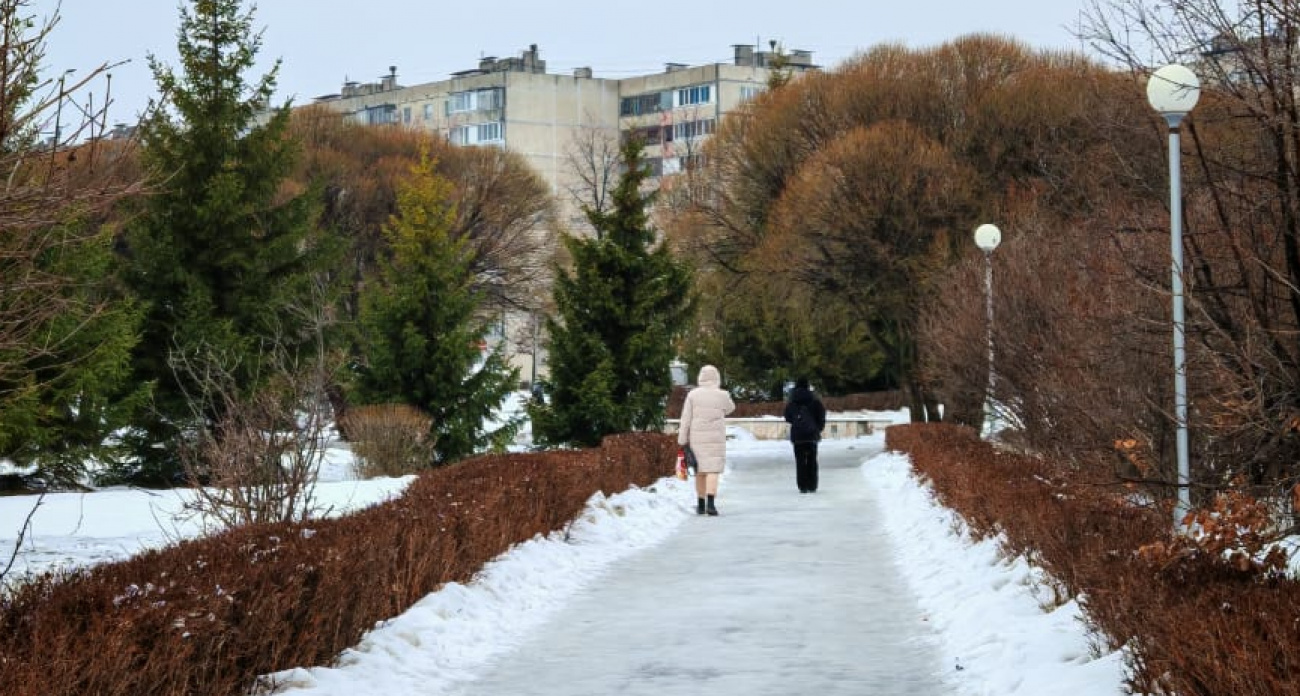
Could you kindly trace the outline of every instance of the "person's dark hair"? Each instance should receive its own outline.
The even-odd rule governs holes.
[[[803,389],[810,389],[809,380],[805,377],[799,377],[796,382],[796,388]]]

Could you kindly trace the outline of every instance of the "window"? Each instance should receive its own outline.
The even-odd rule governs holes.
[[[499,122],[492,122],[477,125],[477,142],[481,143],[498,141],[502,140],[502,124]]]
[[[668,129],[657,125],[655,126],[645,127],[623,132],[623,143],[634,138],[639,138],[645,146],[651,146],[660,144],[663,140],[664,136],[672,132]]]
[[[451,144],[465,146],[483,144],[499,144],[503,142],[504,136],[504,128],[502,122],[488,122],[484,123],[459,126],[451,128],[448,133],[448,139]]]
[[[656,113],[665,109],[665,96],[671,97],[671,93],[661,93],[659,92],[623,98],[620,103],[620,116],[634,116],[638,115]]]
[[[741,101],[750,101],[763,91],[762,86],[752,85],[742,85],[740,88],[740,97]]]
[[[504,94],[502,89],[492,89],[478,90],[476,93],[476,107],[478,111],[494,110],[502,108],[504,100]]]
[[[447,103],[447,113],[456,113],[470,111],[473,107],[473,92],[458,92],[449,95]]]
[[[677,90],[677,99],[676,106],[680,107],[685,106],[711,103],[711,85],[701,85]]]
[[[714,132],[715,124],[715,119],[703,119],[701,120],[689,121],[677,123],[673,125],[674,134],[674,138],[678,140],[696,138],[710,135]]]
[[[448,98],[447,107],[447,114],[475,111],[497,110],[504,106],[504,90],[497,88],[490,88],[470,91],[451,93]]]
[[[368,107],[357,113],[357,120],[362,123],[368,125],[377,125],[394,123],[398,123],[398,116],[397,107],[391,104]]]
[[[433,119],[433,110],[434,108],[432,103],[426,103],[423,107],[423,116],[424,120],[428,121]]]
[[[403,123],[407,124],[411,124],[412,112],[411,107],[403,107]]]

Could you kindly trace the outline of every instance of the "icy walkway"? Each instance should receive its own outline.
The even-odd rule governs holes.
[[[479,678],[453,691],[464,696],[588,696],[690,694],[751,696],[952,694],[956,690],[937,676],[942,670],[928,625],[896,569],[875,498],[859,468],[863,460],[878,450],[874,443],[853,450],[827,443],[822,456],[820,491],[812,496],[797,493],[788,443],[734,456],[719,500],[720,518],[690,517],[667,541],[619,562],[514,649],[484,668]]]

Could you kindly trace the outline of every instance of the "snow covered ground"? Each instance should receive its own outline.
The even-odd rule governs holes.
[[[31,524],[11,572],[13,576],[125,559],[144,550],[164,547],[174,542],[199,535],[214,524],[194,515],[187,507],[194,494],[187,489],[151,490],[117,487],[87,492],[48,493],[37,505],[37,496],[0,496],[0,570],[4,566],[26,519],[31,515]],[[352,470],[352,455],[344,445],[333,447],[322,465],[314,496],[314,506],[325,516],[338,516],[398,496],[414,477],[358,480]]]
[[[951,513],[937,506],[909,474],[906,457],[883,452],[883,435],[822,442],[822,462],[848,459],[856,473],[811,497],[795,493],[788,443],[747,440],[743,431],[734,431],[720,498],[721,518],[696,518],[691,483],[665,479],[648,488],[595,497],[567,541],[558,534],[521,544],[492,563],[469,585],[451,584],[370,633],[334,667],[301,668],[271,675],[287,695],[314,696],[417,693],[426,694],[624,694],[692,692],[686,678],[704,679],[697,691],[721,694],[788,693],[774,661],[789,652],[814,652],[817,660],[834,662],[828,652],[851,652],[849,661],[802,678],[810,693],[859,693],[866,684],[853,662],[869,671],[900,642],[929,656],[889,657],[898,691],[874,683],[870,693],[1109,696],[1123,693],[1120,655],[1095,656],[1074,603],[1045,614],[1035,590],[1036,571],[1023,562],[1001,559],[992,543],[973,544],[956,535]],[[844,559],[868,570],[828,565],[853,574],[854,597],[824,593],[814,604],[840,610],[840,621],[806,616],[782,630],[734,623],[736,615],[763,621],[746,601],[783,605],[786,593],[810,584],[810,559],[771,555],[801,544],[787,535],[791,524],[818,523],[781,506],[820,504],[818,542],[833,544],[825,550],[852,547],[853,535],[883,534],[889,541],[863,558]],[[733,621],[717,631],[703,615],[695,638],[670,638],[690,591],[702,581]],[[711,553],[738,546],[746,552],[719,560],[717,572],[683,577],[678,558],[702,543],[696,535],[725,534]],[[878,580],[891,565],[901,578],[901,595],[880,598],[875,610],[891,616],[861,616],[862,636],[841,624],[845,615],[863,613],[859,602],[887,589]],[[787,644],[773,655],[773,644],[800,632],[809,621],[832,621],[829,629],[816,624],[804,640],[814,644],[829,633],[835,649],[819,644],[802,651]],[[876,519],[880,529],[838,523],[855,515]],[[869,635],[878,623],[891,627],[885,637]],[[693,664],[694,654],[703,654],[712,667]],[[936,690],[911,690],[918,680]]]
[[[962,672],[963,693],[995,695],[1031,694],[1094,695],[1128,693],[1122,688],[1123,668],[1121,653],[1100,651],[1085,632],[1083,614],[1074,600],[1045,612],[1044,607],[1050,605],[1051,591],[1041,592],[1043,573],[1020,558],[1006,559],[993,539],[974,543],[955,532],[965,528],[957,514],[933,502],[929,492],[912,477],[907,456],[896,453],[881,453],[864,463],[862,471],[878,488],[897,563],[904,571],[920,605],[927,613],[955,670]]]
[[[1018,560],[1001,559],[993,543],[972,544],[953,531],[961,526],[910,476],[905,456],[883,452],[883,434],[849,440],[824,440],[822,461],[845,462],[834,487],[805,498],[794,491],[788,443],[756,441],[735,430],[727,453],[732,466],[723,479],[720,518],[696,518],[690,483],[666,478],[647,488],[594,497],[566,539],[558,534],[522,543],[494,561],[470,585],[450,584],[401,615],[376,627],[333,668],[305,666],[271,676],[291,695],[404,694],[417,684],[420,694],[488,693],[472,689],[510,684],[512,661],[589,672],[598,665],[568,664],[547,651],[587,598],[605,608],[627,596],[625,627],[617,614],[603,620],[633,630],[632,617],[654,626],[663,606],[651,603],[652,591],[593,595],[605,588],[636,588],[635,571],[671,565],[672,558],[694,544],[737,546],[721,534],[737,535],[748,544],[782,546],[787,525],[771,515],[746,513],[778,508],[794,524],[813,524],[823,514],[826,540],[855,549],[853,535],[881,536],[859,562],[898,578],[883,601],[915,637],[907,639],[923,674],[898,674],[900,685],[912,678],[943,685],[939,692],[970,695],[1063,694],[1097,696],[1123,693],[1120,655],[1095,655],[1073,602],[1045,613],[1034,588],[1037,571]],[[199,532],[198,522],[177,517],[185,493],[124,490],[51,495],[34,515],[32,531],[19,555],[18,568],[33,569],[110,561]],[[399,494],[407,479],[354,481],[345,451],[338,451],[322,477],[317,496],[337,514]],[[798,640],[778,631],[734,631],[729,651],[715,652],[718,683],[771,668],[757,646],[742,641]],[[742,585],[742,579],[719,571],[716,591],[779,602],[783,593],[802,582],[798,563],[786,570],[759,551],[765,587]],[[12,549],[16,531],[30,510],[30,498],[0,498],[0,549]],[[819,652],[834,652],[849,671],[855,659],[872,660],[872,645],[837,627],[833,646],[813,645]],[[629,631],[628,645],[607,647],[628,659],[656,662],[662,647]],[[871,600],[878,584],[863,582],[843,597],[848,602]],[[828,677],[820,693],[857,693],[849,680],[839,686]],[[532,681],[520,693],[580,693],[574,690],[547,691]],[[871,526],[849,523],[860,515],[871,518]],[[670,674],[676,662],[666,659],[657,661]],[[807,641],[826,640],[821,631],[812,631]],[[806,501],[821,512],[796,509]],[[706,654],[723,643],[698,646]]]

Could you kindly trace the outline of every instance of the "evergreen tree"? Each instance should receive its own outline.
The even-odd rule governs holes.
[[[0,350],[0,360],[16,368],[3,371],[12,378],[0,379],[0,456],[22,466],[35,466],[34,476],[60,488],[82,484],[88,459],[113,460],[120,454],[111,443],[111,433],[128,425],[144,404],[146,386],[129,387],[131,350],[137,344],[140,315],[138,306],[111,284],[111,235],[82,231],[90,222],[74,219],[55,226],[47,234],[59,241],[44,249],[34,261],[38,270],[59,282],[46,300],[61,307],[34,326],[34,341],[47,349],[28,353]]]
[[[772,52],[768,67],[769,71],[766,83],[767,89],[772,90],[778,89],[790,83],[794,76],[793,70],[790,66],[790,56],[777,41],[768,42]]]
[[[564,241],[572,259],[572,269],[558,271],[554,291],[558,317],[547,320],[550,377],[542,383],[546,401],[530,406],[535,438],[541,443],[595,446],[607,434],[663,427],[665,402],[671,388],[670,362],[674,356],[674,341],[684,330],[691,311],[689,272],[657,240],[646,213],[653,195],[641,192],[648,174],[641,143],[630,139],[619,152],[626,168],[613,195],[613,204],[607,211],[585,210],[596,236],[589,238],[566,237]]]
[[[147,307],[143,340],[134,357],[137,379],[154,383],[156,415],[139,434],[140,468],[125,473],[137,482],[164,483],[175,478],[178,470],[174,447],[204,390],[199,377],[173,368],[175,355],[223,355],[235,364],[222,366],[251,391],[267,373],[261,364],[265,345],[273,341],[277,350],[296,350],[308,338],[294,320],[309,303],[311,277],[323,265],[324,247],[311,239],[314,208],[308,196],[286,194],[283,187],[298,150],[287,136],[288,105],[260,117],[272,95],[278,65],[254,84],[245,83],[243,74],[252,67],[262,40],[251,31],[252,13],[241,13],[239,0],[191,0],[189,8],[182,7],[178,46],[181,70],[178,74],[150,55],[150,64],[161,92],[172,108],[160,110],[142,125],[143,159],[156,180],[157,194],[149,196],[127,235],[128,279]]]
[[[473,255],[465,239],[452,237],[456,214],[450,182],[437,174],[427,152],[412,170],[410,179],[399,184],[397,212],[383,230],[391,253],[378,261],[378,274],[362,287],[360,316],[363,365],[358,376],[355,400],[364,403],[402,403],[419,408],[433,417],[434,464],[444,464],[486,449],[503,449],[518,431],[518,419],[490,432],[484,426],[518,382],[518,371],[508,366],[499,348],[486,353],[481,348],[489,326],[479,315],[481,299],[474,290]]]

